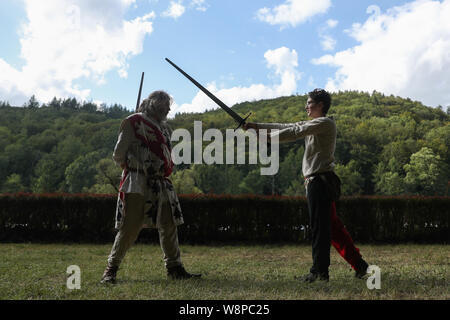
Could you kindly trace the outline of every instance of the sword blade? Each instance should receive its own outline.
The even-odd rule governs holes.
[[[177,65],[167,58],[164,59],[187,78],[203,92],[209,97],[225,111],[239,124],[239,126],[243,124],[245,120],[230,108],[226,105],[209,91],[205,88],[199,83],[185,72],[179,67]]]
[[[140,104],[141,95],[142,89],[144,78],[144,72],[142,72],[140,84],[138,95],[135,111],[136,112],[137,112]]]

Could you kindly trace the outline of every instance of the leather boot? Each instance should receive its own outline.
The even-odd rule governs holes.
[[[102,283],[110,283],[114,284],[116,281],[116,275],[119,268],[112,266],[114,267],[107,266],[102,277],[101,282]]]
[[[329,276],[328,274],[316,273],[311,273],[311,272],[308,274],[303,276],[297,277],[294,278],[297,280],[299,280],[303,282],[311,283],[316,281],[317,280],[327,282],[329,281]]]
[[[167,269],[167,274],[170,279],[177,280],[184,279],[197,278],[201,277],[201,274],[192,274],[187,272],[182,265],[178,265],[180,266],[171,267]]]
[[[355,277],[361,279],[365,278],[366,274],[367,276],[367,272],[368,266],[369,266],[367,262],[361,258],[360,262],[355,266]]]

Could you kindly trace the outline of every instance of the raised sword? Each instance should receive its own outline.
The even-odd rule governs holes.
[[[137,112],[139,107],[140,103],[141,96],[143,83],[144,79],[144,72],[142,72],[140,84],[138,95],[135,111],[136,112]]]
[[[238,123],[238,127],[234,130],[236,130],[244,124],[251,113],[250,113],[244,118],[243,118],[235,112],[209,91],[205,88],[199,83],[185,72],[168,58],[165,58],[166,61],[170,63],[170,64],[187,78],[202,91],[209,97],[225,111]]]

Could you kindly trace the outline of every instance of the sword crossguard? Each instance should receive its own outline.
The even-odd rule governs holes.
[[[251,111],[239,124],[236,128],[235,131],[238,129],[244,124],[251,114]]]

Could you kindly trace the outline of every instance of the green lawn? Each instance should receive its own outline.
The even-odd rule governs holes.
[[[0,299],[149,299],[153,300],[166,299],[210,300],[259,299],[265,300],[334,299],[449,299],[450,247],[445,245],[358,245],[368,263],[377,265],[381,270],[381,289],[368,290],[365,280],[354,278],[354,273],[342,258],[332,249],[329,283],[304,284],[294,279],[295,276],[307,273],[311,263],[311,249],[308,245],[230,246],[199,246],[181,245],[182,258],[187,270],[204,274],[201,279],[180,281],[167,280],[159,246],[138,244],[130,249],[119,271],[117,285],[104,285],[99,283],[112,243],[107,245],[27,244],[0,244]],[[66,285],[67,269],[71,265],[78,265],[81,270],[81,289],[69,290]]]

